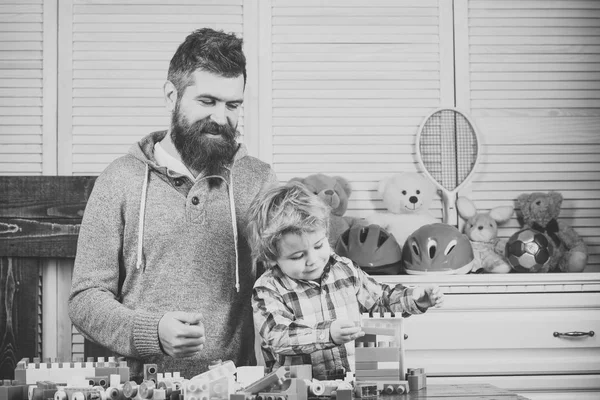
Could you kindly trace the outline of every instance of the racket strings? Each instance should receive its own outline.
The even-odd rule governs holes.
[[[440,185],[448,190],[455,190],[461,183],[465,181],[473,169],[477,158],[477,139],[473,128],[467,119],[459,112],[452,110],[442,110],[433,114],[425,123],[422,130],[419,145],[419,149],[423,164],[429,173]]]

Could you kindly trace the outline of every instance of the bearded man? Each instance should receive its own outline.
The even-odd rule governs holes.
[[[246,61],[242,49],[242,40],[233,35],[210,29],[200,29],[189,35],[179,47],[171,60],[164,92],[167,108],[171,113],[170,130],[151,133],[133,146],[128,153],[111,163],[97,179],[83,216],[69,301],[69,314],[74,325],[87,338],[126,358],[132,379],[140,381],[143,375],[143,364],[156,364],[161,372],[179,371],[183,377],[190,378],[207,370],[211,360],[231,360],[238,366],[255,364],[254,337],[250,299],[255,275],[245,234],[247,207],[260,191],[276,182],[275,174],[268,165],[248,155],[244,145],[237,142],[237,127],[246,81]]]

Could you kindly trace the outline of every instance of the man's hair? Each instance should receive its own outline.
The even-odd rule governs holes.
[[[259,194],[250,205],[248,217],[248,237],[254,263],[265,263],[267,268],[270,261],[275,261],[279,255],[279,243],[284,235],[289,233],[299,235],[313,232],[319,229],[324,229],[328,232],[330,208],[316,195],[299,182],[294,181],[281,186],[271,188]]]
[[[198,69],[228,78],[232,78],[244,75],[244,86],[246,81],[246,59],[242,47],[244,41],[234,35],[208,28],[203,28],[190,33],[180,45],[171,59],[167,79],[176,87],[180,99],[186,87],[194,84],[193,73]]]

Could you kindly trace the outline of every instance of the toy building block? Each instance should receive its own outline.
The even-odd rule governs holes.
[[[378,393],[377,384],[373,382],[356,382],[354,390],[356,397],[363,399],[370,399],[378,397]]]
[[[250,393],[246,392],[239,392],[231,394],[229,400],[256,400],[256,396]]]
[[[209,383],[209,399],[214,400],[228,400],[230,395],[233,391],[230,383],[230,379],[226,376],[217,379]]]
[[[106,391],[107,399],[112,400],[125,400],[127,397],[124,395],[122,387],[121,387],[115,386],[117,387],[109,387]],[[54,400],[58,400],[60,399],[56,399]]]
[[[352,389],[338,389],[336,392],[336,399],[339,400],[351,400],[353,399],[352,394]]]
[[[355,371],[355,376],[357,380],[362,381],[382,381],[380,380],[396,381],[400,380],[400,371],[396,369],[380,369],[376,370],[359,370]]]
[[[144,380],[138,387],[138,396],[142,399],[147,399],[149,400],[153,398],[153,393],[156,388],[156,384],[154,380],[150,379],[148,380]]]
[[[417,391],[421,389],[426,387],[426,377],[425,372],[423,368],[408,368],[406,375],[406,379],[408,382],[411,391]]]
[[[100,386],[104,388],[104,389],[108,388],[109,384],[109,377],[107,376],[90,376],[92,377],[87,377],[85,378],[88,382],[90,386]]]
[[[237,378],[236,379],[239,385],[242,387],[248,386],[249,384],[258,380],[265,376],[265,368],[262,366],[243,366],[237,367],[236,374]]]
[[[15,381],[7,380],[3,380],[0,385],[0,400],[24,400],[24,393],[27,394],[27,385],[20,384],[19,382]]]
[[[293,365],[289,366],[290,376],[290,378],[306,379],[310,379],[309,380],[313,378],[312,371],[312,365],[310,364],[304,364],[300,365]]]
[[[390,395],[405,394],[410,392],[410,389],[408,381],[378,381],[377,383],[378,389],[382,395]]]
[[[280,392],[271,393],[265,392],[266,393],[261,392],[256,396],[256,400],[293,400],[289,398],[288,399],[288,395],[280,393]]]
[[[281,386],[285,380],[290,379],[290,374],[289,367],[282,366],[276,370],[266,375],[262,378],[251,384],[243,389],[244,392],[254,393],[253,394],[265,391],[272,387],[276,385]]]
[[[129,381],[130,375],[130,371],[126,361],[122,358],[117,361],[117,372],[120,376],[120,383],[123,384],[128,381]]]
[[[209,400],[209,383],[208,379],[201,377],[196,377],[184,382],[183,389],[183,393],[184,399],[189,400]]]
[[[166,400],[166,394],[165,390],[156,388],[158,389],[156,389],[154,390],[152,400]]]
[[[325,396],[325,386],[322,382],[315,379],[311,380],[304,380],[307,386],[308,390],[309,397],[318,397]]]
[[[134,381],[129,381],[125,383],[124,383],[122,387],[123,395],[127,398],[129,399],[134,398],[138,395],[138,384]]]
[[[144,381],[148,380],[152,380],[156,385],[157,381],[157,364],[144,364],[143,367],[143,379]]]

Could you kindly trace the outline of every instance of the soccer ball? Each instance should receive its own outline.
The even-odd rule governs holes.
[[[510,264],[516,272],[540,272],[548,263],[553,253],[554,249],[553,245],[543,233],[529,228],[525,228],[517,232],[510,237],[505,248],[505,256],[508,260]]]

